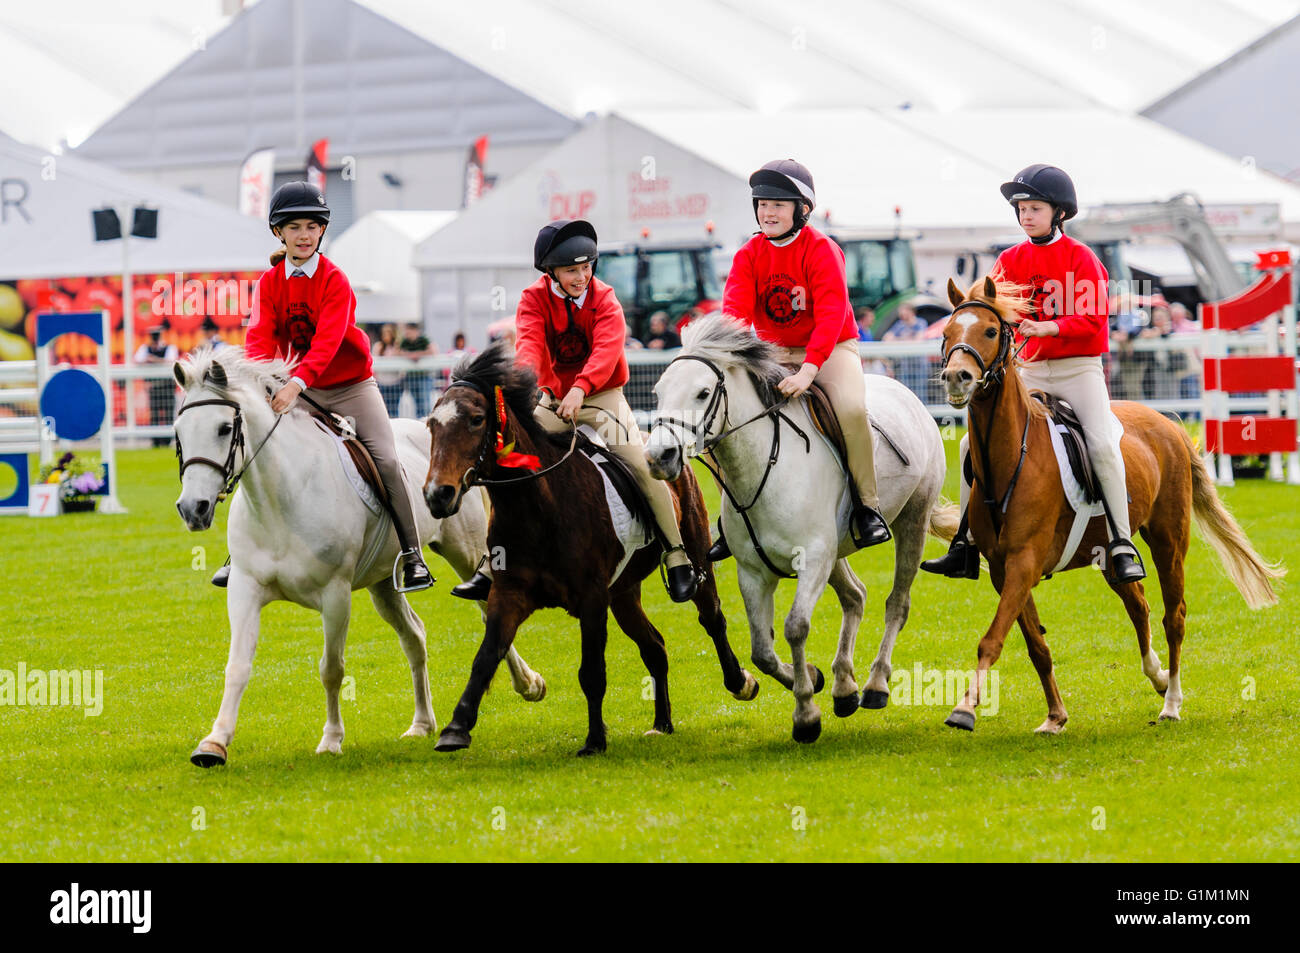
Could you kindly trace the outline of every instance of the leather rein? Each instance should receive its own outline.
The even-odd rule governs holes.
[[[453,387],[466,387],[474,390],[483,396],[488,404],[487,416],[492,422],[486,431],[479,453],[474,462],[463,474],[461,480],[461,493],[466,492],[475,485],[489,487],[524,483],[539,479],[565,463],[576,450],[578,432],[576,422],[572,428],[570,446],[560,459],[541,470],[512,478],[489,479],[479,475],[490,470],[491,459],[495,454],[498,432],[498,424],[495,412],[495,396],[492,388],[477,380],[469,378],[461,378],[451,382],[443,392],[444,397]]]
[[[222,463],[207,457],[196,456],[185,459],[179,434],[175,434],[177,459],[179,468],[179,477],[183,479],[184,471],[192,465],[200,464],[212,467],[222,474],[224,488],[217,494],[217,503],[223,502],[233,492],[244,474],[275,431],[284,415],[278,415],[275,423],[251,455],[247,454],[242,408],[238,402],[222,398],[211,398],[189,402],[183,405],[177,413],[177,421],[185,411],[202,406],[225,406],[234,409],[231,440],[226,458]],[[242,467],[236,472],[236,457],[241,454],[246,458]]]
[[[658,414],[652,419],[651,430],[660,425],[674,426],[688,432],[694,437],[700,452],[699,459],[713,475],[742,520],[757,554],[768,569],[780,578],[796,578],[796,574],[785,572],[776,566],[765,551],[759,541],[748,512],[758,501],[779,457],[782,420],[803,439],[807,453],[811,451],[811,443],[807,434],[783,410],[789,399],[784,398],[737,425],[729,427],[729,403],[723,371],[711,361],[698,355],[684,354],[675,358],[670,364],[685,360],[692,360],[703,364],[715,374],[717,382],[706,406],[702,425],[698,426],[675,417]],[[770,418],[773,426],[772,440],[764,473],[749,504],[741,504],[723,478],[720,470],[705,456],[725,438],[763,418]],[[717,418],[721,409],[723,431],[711,439],[706,436]]]

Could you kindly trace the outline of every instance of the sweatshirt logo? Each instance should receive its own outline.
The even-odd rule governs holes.
[[[312,320],[311,310],[305,303],[290,303],[287,307],[287,326],[291,348],[296,352],[303,354],[307,353],[310,349],[316,326]]]
[[[804,302],[796,300],[796,283],[792,277],[786,274],[778,273],[769,277],[767,284],[761,295],[764,311],[773,324],[785,325],[796,319]]]

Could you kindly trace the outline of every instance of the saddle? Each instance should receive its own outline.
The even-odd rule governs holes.
[[[849,473],[847,449],[842,429],[828,396],[822,386],[814,381],[805,394],[811,418],[817,430],[825,436],[835,448],[845,472]],[[856,485],[850,478],[847,482],[855,510],[861,504]]]
[[[1083,491],[1085,501],[1091,503],[1100,501],[1102,497],[1090,460],[1082,426],[1070,404],[1056,397],[1040,391],[1031,391],[1030,396],[1044,405],[1050,418],[1050,424],[1062,438],[1072,473]]]
[[[624,462],[610,450],[589,438],[580,428],[577,438],[577,449],[605,474],[621,499],[632,515],[653,531],[657,537],[659,533],[656,521],[647,499],[641,491],[632,472]]]
[[[349,424],[336,414],[329,414],[313,411],[310,416],[329,433],[341,438],[358,472],[377,497],[383,507],[391,512],[391,501],[378,470],[369,452]]]

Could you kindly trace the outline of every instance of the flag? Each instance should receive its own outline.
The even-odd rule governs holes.
[[[489,137],[485,135],[477,139],[469,149],[466,164],[462,208],[468,208],[478,201],[486,191],[487,183],[484,170],[489,141]]]
[[[326,191],[326,170],[328,163],[328,148],[329,140],[325,138],[317,141],[312,147],[307,158],[306,181],[324,195]]]
[[[256,218],[266,218],[269,212],[269,206],[274,178],[274,149],[268,148],[255,151],[248,156],[241,167],[239,182],[239,213]]]

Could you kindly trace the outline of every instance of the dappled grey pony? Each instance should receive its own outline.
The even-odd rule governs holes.
[[[656,383],[657,409],[646,448],[651,471],[666,480],[680,472],[686,458],[707,452],[715,462],[725,488],[720,523],[738,564],[740,586],[750,623],[753,663],[795,693],[794,740],[809,743],[820,735],[820,710],[811,697],[825,684],[821,671],[804,661],[813,608],[829,582],[841,602],[842,617],[832,690],[835,714],[846,717],[860,707],[852,657],[865,602],[865,589],[845,558],[856,550],[849,536],[850,494],[843,464],[828,440],[814,426],[804,400],[787,403],[775,385],[790,372],[774,361],[772,349],[742,323],[724,316],[698,320],[685,329],[683,349]],[[883,708],[887,704],[893,647],[909,613],[911,586],[917,572],[927,530],[946,541],[955,534],[958,508],[938,498],[947,468],[939,429],[919,399],[895,380],[877,375],[863,375],[872,426],[881,512],[890,525],[895,545],[894,582],[886,602],[885,631],[860,703],[864,708]],[[774,647],[774,593],[780,578],[797,575],[796,597],[783,625],[793,664],[780,662]]]
[[[225,764],[240,700],[251,673],[262,607],[275,600],[288,601],[321,612],[325,634],[319,673],[326,692],[327,718],[317,753],[340,753],[343,733],[339,702],[353,589],[367,588],[377,612],[397,633],[410,665],[415,697],[414,720],[404,736],[424,736],[436,731],[427,673],[425,628],[404,595],[395,590],[391,574],[399,545],[389,517],[368,507],[348,478],[334,438],[319,427],[301,402],[277,418],[268,401],[292,370],[284,361],[255,362],[237,348],[201,349],[174,367],[175,376],[185,394],[175,425],[182,491],[176,506],[191,531],[208,529],[218,504],[243,477],[231,503],[227,535],[232,564],[227,596],[231,640],[221,707],[212,729],[190,758],[201,767]],[[453,518],[435,520],[424,505],[414,506],[420,540],[445,558],[462,580],[469,577],[486,545],[486,516],[484,498],[476,492]],[[429,463],[429,434],[419,420],[394,420],[395,443],[410,486],[418,488]],[[506,659],[515,690],[527,700],[541,700],[546,682],[511,649]]]

